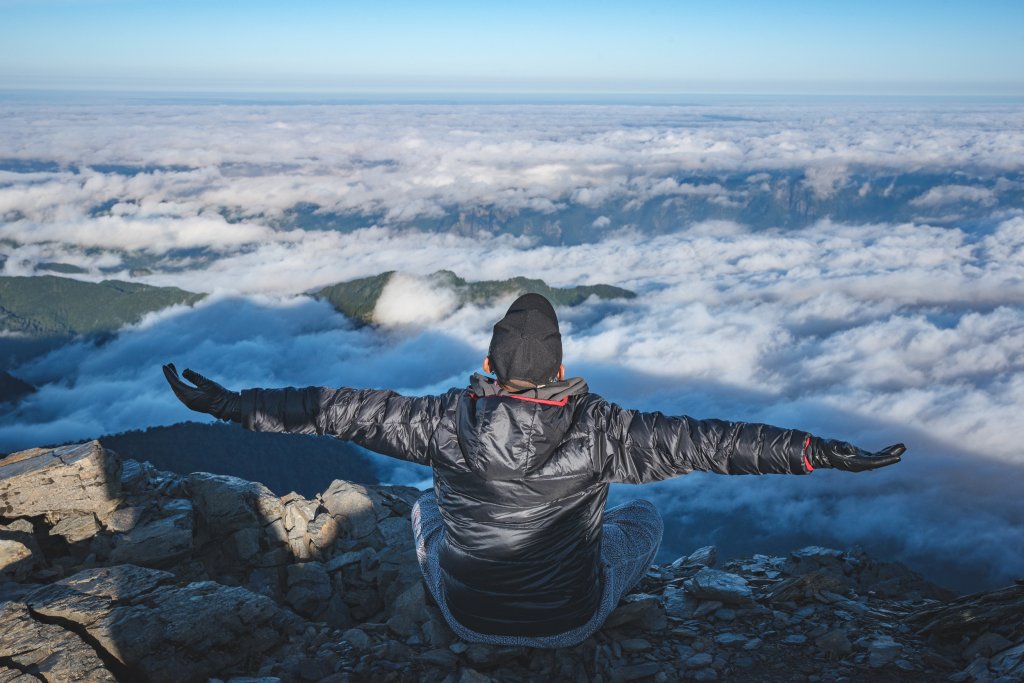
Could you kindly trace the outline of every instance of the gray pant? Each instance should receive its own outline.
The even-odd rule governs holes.
[[[617,605],[620,599],[643,578],[655,555],[662,539],[663,522],[654,505],[646,500],[635,500],[605,511],[601,551],[602,597],[598,609],[588,622],[572,630],[549,636],[533,637],[484,634],[467,628],[455,620],[446,604],[441,570],[438,562],[441,544],[446,542],[442,518],[432,491],[421,496],[412,509],[412,522],[418,560],[425,582],[448,624],[456,635],[465,641],[500,645],[551,648],[574,646],[583,641],[597,631]]]

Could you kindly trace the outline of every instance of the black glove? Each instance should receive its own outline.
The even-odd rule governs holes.
[[[167,380],[178,399],[192,410],[210,414],[220,419],[237,422],[241,422],[241,395],[237,392],[229,391],[219,384],[208,379],[190,369],[185,369],[182,375],[197,386],[193,387],[180,380],[174,364],[166,364],[161,367]]]
[[[906,448],[902,443],[889,446],[875,453],[865,451],[849,443],[835,440],[826,440],[816,437],[810,437],[806,453],[812,466],[816,468],[832,468],[852,472],[858,472],[882,467],[899,462]]]

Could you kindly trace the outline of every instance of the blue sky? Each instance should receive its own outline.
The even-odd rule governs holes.
[[[1024,94],[1024,3],[1017,0],[933,1],[765,2],[601,2],[522,2],[518,3],[294,0],[287,2],[100,0],[0,0],[0,87],[39,87],[261,90],[720,92],[805,92],[935,94]]]

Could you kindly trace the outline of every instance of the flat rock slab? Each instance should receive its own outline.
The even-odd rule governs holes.
[[[166,572],[129,565],[87,570],[32,592],[24,599],[33,613],[83,631],[107,655],[119,664],[119,676],[155,682],[200,681],[260,655],[283,642],[299,621],[294,614],[282,609],[269,598],[240,587],[231,587],[208,581],[179,586],[172,584],[174,576]]]
[[[736,574],[704,567],[694,575],[690,587],[690,592],[696,597],[703,600],[711,600],[729,604],[750,604],[753,600],[753,592],[746,579]]]
[[[121,491],[121,462],[119,456],[104,448],[97,440],[82,444],[68,445],[48,450],[34,449],[13,454],[0,461],[0,516],[9,518],[45,515],[51,522],[56,523],[63,519],[93,513],[103,522],[119,504]]]
[[[18,603],[8,602],[0,605],[0,658],[9,663],[0,670],[0,681],[22,681],[87,682],[92,683],[107,682],[116,683],[116,679],[106,667],[94,649],[75,633],[58,625],[43,622],[32,616],[27,607]]]
[[[136,527],[115,538],[115,546],[110,555],[110,562],[133,563],[149,566],[167,566],[188,556],[193,548],[193,533],[192,516],[190,512],[185,512],[158,519]]]

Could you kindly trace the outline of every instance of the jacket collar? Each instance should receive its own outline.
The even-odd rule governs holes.
[[[579,395],[588,393],[588,386],[584,379],[579,377],[571,378],[539,387],[513,392],[506,390],[494,378],[475,372],[470,379],[470,393],[477,398],[501,397],[548,405],[562,406],[566,404],[570,396]]]

